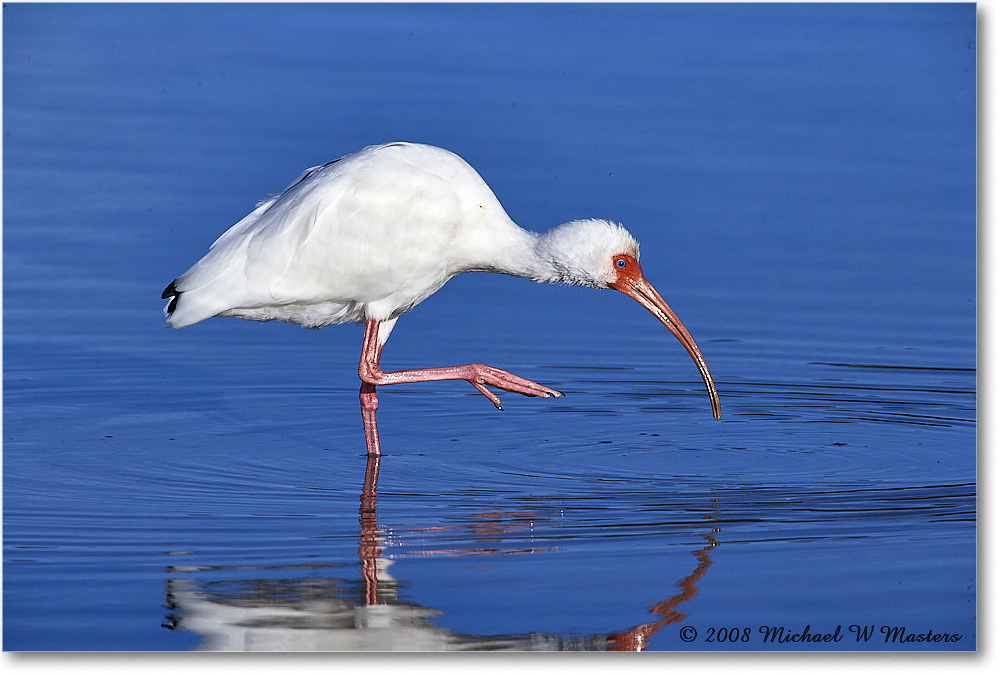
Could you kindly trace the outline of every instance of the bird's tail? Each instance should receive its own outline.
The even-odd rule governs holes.
[[[173,328],[182,328],[199,322],[205,319],[216,315],[232,306],[231,295],[220,294],[217,290],[211,289],[215,292],[206,292],[204,287],[191,287],[190,273],[186,273],[170,283],[161,294],[162,299],[167,299],[168,303],[164,308],[166,323]]]
[[[170,299],[164,310],[164,314],[169,324],[170,323],[171,315],[176,309],[181,292],[176,289],[176,285],[177,280],[175,279],[163,290],[161,297],[163,299]]]

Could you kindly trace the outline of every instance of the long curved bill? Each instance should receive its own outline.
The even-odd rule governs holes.
[[[665,325],[682,344],[693,359],[703,378],[711,401],[713,415],[717,420],[721,420],[721,406],[716,388],[704,358],[694,339],[674,312],[649,282],[640,274],[630,278],[622,278],[611,287],[631,297],[643,306]]]

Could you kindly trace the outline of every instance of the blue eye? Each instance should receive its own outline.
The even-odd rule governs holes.
[[[616,260],[616,264],[617,268],[621,269],[625,268],[627,264],[625,260],[626,259],[620,258]]]

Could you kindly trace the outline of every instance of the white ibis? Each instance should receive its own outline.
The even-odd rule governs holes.
[[[393,143],[371,147],[307,171],[280,194],[264,201],[215,241],[206,255],[164,290],[166,323],[178,329],[217,315],[261,321],[280,320],[315,328],[346,322],[366,322],[359,374],[362,381],[360,399],[369,456],[380,454],[375,414],[378,404],[375,386],[422,381],[466,380],[500,409],[500,400],[487,386],[529,396],[558,397],[560,392],[496,368],[481,364],[384,372],[379,367],[381,351],[400,314],[418,305],[460,272],[486,271],[522,277],[541,283],[559,283],[615,289],[640,302],[677,337],[694,360],[707,386],[715,419],[721,419],[720,401],[705,361],[691,334],[644,276],[639,264],[638,242],[620,225],[603,220],[576,220],[541,234],[523,230],[511,220],[489,187],[467,162],[445,149],[412,143]]]

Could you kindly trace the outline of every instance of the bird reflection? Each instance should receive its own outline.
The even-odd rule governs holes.
[[[167,617],[165,627],[197,633],[205,638],[199,649],[233,651],[449,651],[453,650],[580,651],[646,650],[652,636],[667,626],[681,621],[688,616],[677,607],[697,595],[698,584],[712,563],[709,552],[718,545],[716,522],[720,505],[713,499],[706,517],[710,531],[701,535],[706,545],[692,552],[698,563],[692,573],[677,583],[681,592],[655,603],[649,610],[656,618],[615,633],[569,636],[538,633],[515,635],[461,635],[436,625],[433,619],[444,612],[400,600],[397,583],[388,571],[392,561],[382,556],[386,539],[378,524],[377,487],[380,456],[369,455],[360,503],[359,558],[362,584],[334,576],[311,576],[307,578],[218,580],[199,584],[191,575],[202,571],[225,576],[241,576],[241,571],[283,570],[291,574],[335,574],[339,566],[319,564],[281,567],[168,567],[167,604],[175,613]],[[499,546],[472,546],[461,549],[422,551],[421,555],[487,555],[535,552],[539,549],[503,549]],[[505,513],[478,514],[489,524],[473,525],[465,536],[474,539],[487,535],[499,541],[507,525],[500,522]],[[512,514],[523,519],[532,514],[521,513]]]

